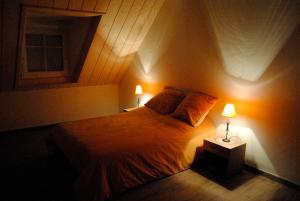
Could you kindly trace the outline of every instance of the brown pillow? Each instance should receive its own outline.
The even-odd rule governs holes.
[[[203,93],[189,93],[180,104],[172,115],[172,116],[182,120],[186,122],[195,127],[201,124],[211,108],[213,107],[217,100],[217,98],[211,96]]]
[[[183,99],[184,99],[185,95],[182,91],[174,89],[168,88],[167,88],[162,91],[162,92],[158,94],[148,101],[148,102],[144,105],[151,109],[159,113],[164,114],[168,114],[173,112]]]

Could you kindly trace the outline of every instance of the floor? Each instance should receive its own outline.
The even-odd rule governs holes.
[[[0,133],[0,201],[18,201],[22,200],[37,201],[75,201],[72,189],[72,184],[76,178],[76,173],[74,173],[67,163],[62,163],[58,166],[49,163],[45,141],[48,135],[49,126],[40,128]],[[284,185],[258,174],[245,170],[240,174],[228,180],[216,177],[208,171],[198,167],[177,174],[160,180],[131,190],[118,197],[113,198],[112,201],[300,201],[300,191]]]

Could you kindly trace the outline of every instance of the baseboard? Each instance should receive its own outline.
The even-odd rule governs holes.
[[[295,183],[279,177],[275,175],[265,172],[256,168],[245,164],[244,166],[244,170],[245,169],[256,174],[259,174],[264,176],[279,183],[283,184],[289,187],[291,187],[295,189],[300,190],[300,185]]]

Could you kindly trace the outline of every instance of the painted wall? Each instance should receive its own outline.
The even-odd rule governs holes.
[[[118,85],[104,85],[100,86],[76,87],[28,91],[6,92],[0,92],[0,131],[45,125],[62,122],[87,118],[113,114],[118,112]]]
[[[144,101],[161,90],[164,85],[186,88],[193,88],[219,97],[219,101],[210,114],[217,128],[217,135],[224,135],[224,126],[225,119],[220,115],[225,103],[231,102],[236,105],[238,116],[232,120],[232,129],[231,136],[238,136],[247,142],[246,157],[246,163],[250,165],[298,184],[300,184],[300,155],[298,151],[300,146],[299,124],[300,114],[300,62],[299,58],[300,50],[299,1],[291,1],[287,3],[281,0],[271,1],[243,1],[244,3],[234,5],[234,1],[219,1],[212,5],[207,1],[189,0],[185,1],[175,0],[167,0],[161,10],[129,69],[126,73],[119,85],[120,108],[136,106],[136,98],[134,90],[136,84],[141,83],[145,92],[143,97]]]

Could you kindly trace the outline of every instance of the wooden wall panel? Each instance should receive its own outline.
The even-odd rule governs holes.
[[[54,0],[54,8],[60,8],[64,9],[68,8],[69,0]]]
[[[3,68],[3,44],[2,46],[3,42],[3,1],[0,1],[0,76],[3,74],[1,73]],[[0,83],[0,90],[1,88],[1,81]]]
[[[97,0],[96,6],[95,9],[96,12],[106,12],[108,7],[109,7],[110,2],[112,1],[110,0]],[[111,0],[113,1],[115,0]]]
[[[104,44],[106,39],[107,38],[113,24],[116,16],[119,10],[122,3],[122,0],[112,0],[108,8],[107,12],[104,16],[103,15],[95,35],[89,51],[82,70],[80,74],[78,82],[83,85],[88,84],[89,78],[91,75],[94,66],[97,61],[98,56],[101,54],[101,48],[98,47],[103,47]]]
[[[21,3],[25,5],[30,5],[34,6],[38,5],[38,0],[22,0]]]
[[[111,78],[116,72],[118,68],[115,66],[120,66],[116,63],[118,59],[118,55],[120,55],[122,50],[122,49],[126,43],[127,39],[128,39],[133,28],[138,18],[139,17],[146,0],[141,0],[143,1],[135,1],[133,6],[127,19],[112,49],[113,51],[109,56],[108,60],[100,77],[98,81],[98,83],[109,83],[111,82]]]
[[[91,48],[89,54],[89,59],[88,57],[79,79],[80,83],[92,85],[100,84],[115,83],[119,81],[126,70],[128,65],[134,57],[134,54],[138,49],[151,26],[162,5],[165,0],[135,0],[134,2],[128,1],[123,1],[118,12],[117,12],[110,30],[106,37],[102,37],[102,41],[97,44],[98,50],[96,51]],[[101,33],[102,26],[100,24],[99,28]],[[112,0],[111,4],[115,1]]]
[[[148,0],[144,5],[144,6],[141,13],[138,18],[133,28],[130,36],[128,39],[126,44],[122,50],[120,55],[123,56],[124,56],[128,55],[132,53],[131,50],[133,45],[141,32],[141,31],[144,26],[144,25],[148,19],[147,18],[152,8],[155,4],[156,0]]]
[[[3,0],[9,8],[4,14],[2,33],[3,38],[2,46],[6,50],[2,52],[3,56],[3,67],[0,73],[2,86],[7,89],[12,89],[15,77],[14,70],[16,66],[17,40],[18,36],[20,4],[33,6],[84,11],[93,12],[101,14],[101,20],[91,44],[77,82],[80,85],[94,85],[111,83],[115,83],[119,81],[141,44],[144,38],[151,26],[164,0],[19,0],[15,1]]]
[[[129,50],[129,52],[134,52],[138,51],[138,50],[147,34],[154,21],[160,10],[164,2],[164,0],[157,0],[153,6],[150,13],[148,13],[148,15],[145,20],[144,25],[141,30],[138,36],[137,37]],[[121,79],[126,71],[128,67],[128,66],[133,59],[135,55],[132,55],[132,58],[127,58],[127,62],[125,59],[123,66],[122,63],[119,68],[120,69],[118,73],[116,74],[116,78],[112,80],[112,83],[118,83]]]
[[[97,3],[97,0],[84,0],[82,6],[82,10],[87,11],[94,11]]]
[[[72,10],[81,10],[83,2],[83,0],[70,0],[69,3],[68,8]]]
[[[54,1],[55,0],[38,0],[38,6],[43,7],[53,7]]]
[[[132,48],[129,52],[136,52],[139,48],[141,44],[146,36],[146,35],[151,27],[155,19],[158,14],[158,13],[164,2],[165,1],[159,0],[155,0],[155,4],[153,5],[151,10],[150,12],[144,21],[143,26],[138,36],[134,42]]]
[[[18,22],[19,16],[19,12],[17,12],[17,16],[15,12],[20,10],[20,3],[17,1],[13,1],[5,0],[7,1],[3,1],[3,7],[2,5],[3,13],[3,30],[2,34],[3,38],[3,45],[2,43],[3,48],[2,57],[3,61],[2,62],[3,66],[1,73],[1,90],[9,90],[13,89],[14,85],[15,75],[15,71],[17,52],[18,30],[19,26]]]
[[[152,1],[147,1],[142,10],[140,15],[137,20],[127,41],[125,45],[123,47],[120,54],[121,55],[118,59],[117,63],[118,65],[117,70],[113,76],[113,82],[114,82],[118,81],[120,76],[127,68],[129,64],[132,60],[134,55],[130,55],[133,53],[133,46],[136,41],[139,37],[142,32],[143,28],[145,25],[146,21],[147,21],[152,9],[157,2],[156,0],[150,0]]]
[[[119,82],[126,71],[127,70],[130,63],[134,59],[136,55],[134,54],[130,54],[132,55],[129,55],[123,59],[119,61],[118,60],[118,65],[119,65],[117,69],[117,72],[113,75],[111,83],[117,83]]]
[[[101,52],[93,69],[93,71],[90,77],[89,82],[91,84],[98,84],[98,80],[101,74],[109,56],[112,52],[113,45],[117,39],[121,31],[124,24],[128,17],[130,11],[133,5],[134,0],[125,0],[127,1],[123,1],[123,2],[112,27],[104,45],[102,48]]]

